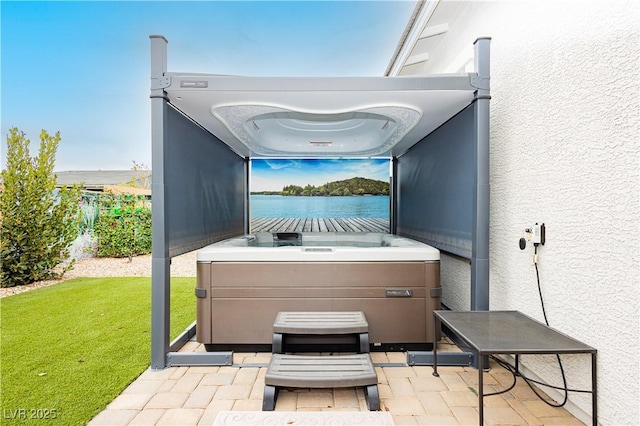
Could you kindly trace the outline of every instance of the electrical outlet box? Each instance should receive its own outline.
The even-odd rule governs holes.
[[[535,244],[539,244],[544,245],[545,243],[545,225],[544,223],[540,224],[536,223],[533,227],[532,232],[532,243]]]

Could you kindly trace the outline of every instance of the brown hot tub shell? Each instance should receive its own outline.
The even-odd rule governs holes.
[[[440,308],[440,262],[436,261],[288,262],[259,262],[199,261],[197,267],[197,320],[196,335],[197,341],[209,345],[270,345],[272,340],[273,323],[279,311],[364,311],[369,324],[369,340],[373,347],[382,346],[402,347],[406,345],[429,345],[433,340],[433,311]]]

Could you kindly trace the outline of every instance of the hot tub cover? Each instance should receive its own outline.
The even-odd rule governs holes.
[[[303,243],[295,245],[283,244],[273,244],[275,238],[269,233],[263,233],[251,234],[218,242],[210,245],[199,250],[197,254],[197,262],[320,262],[415,261],[435,262],[440,260],[440,253],[438,249],[418,241],[393,235],[380,233],[367,233],[303,232],[301,235]]]

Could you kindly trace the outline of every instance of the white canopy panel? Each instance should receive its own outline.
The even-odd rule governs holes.
[[[244,157],[388,157],[400,155],[468,105],[474,100],[476,88],[470,84],[474,74],[416,77],[310,78],[246,77],[168,73],[164,89],[169,102]]]

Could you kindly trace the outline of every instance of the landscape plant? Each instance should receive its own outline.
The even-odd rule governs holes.
[[[150,253],[152,236],[151,215],[150,202],[143,196],[101,194],[99,202],[99,212],[93,228],[97,244],[97,257],[130,257]]]
[[[30,141],[24,133],[15,128],[10,128],[7,140],[7,155],[6,168],[1,172],[0,195],[0,281],[2,288],[29,284],[34,282],[58,277],[71,267],[73,262],[63,264],[69,257],[69,247],[77,236],[80,217],[80,190],[78,186],[56,188],[57,178],[53,172],[57,149],[61,138],[59,132],[52,136],[43,130],[40,135],[39,153],[37,157],[30,157]]]

